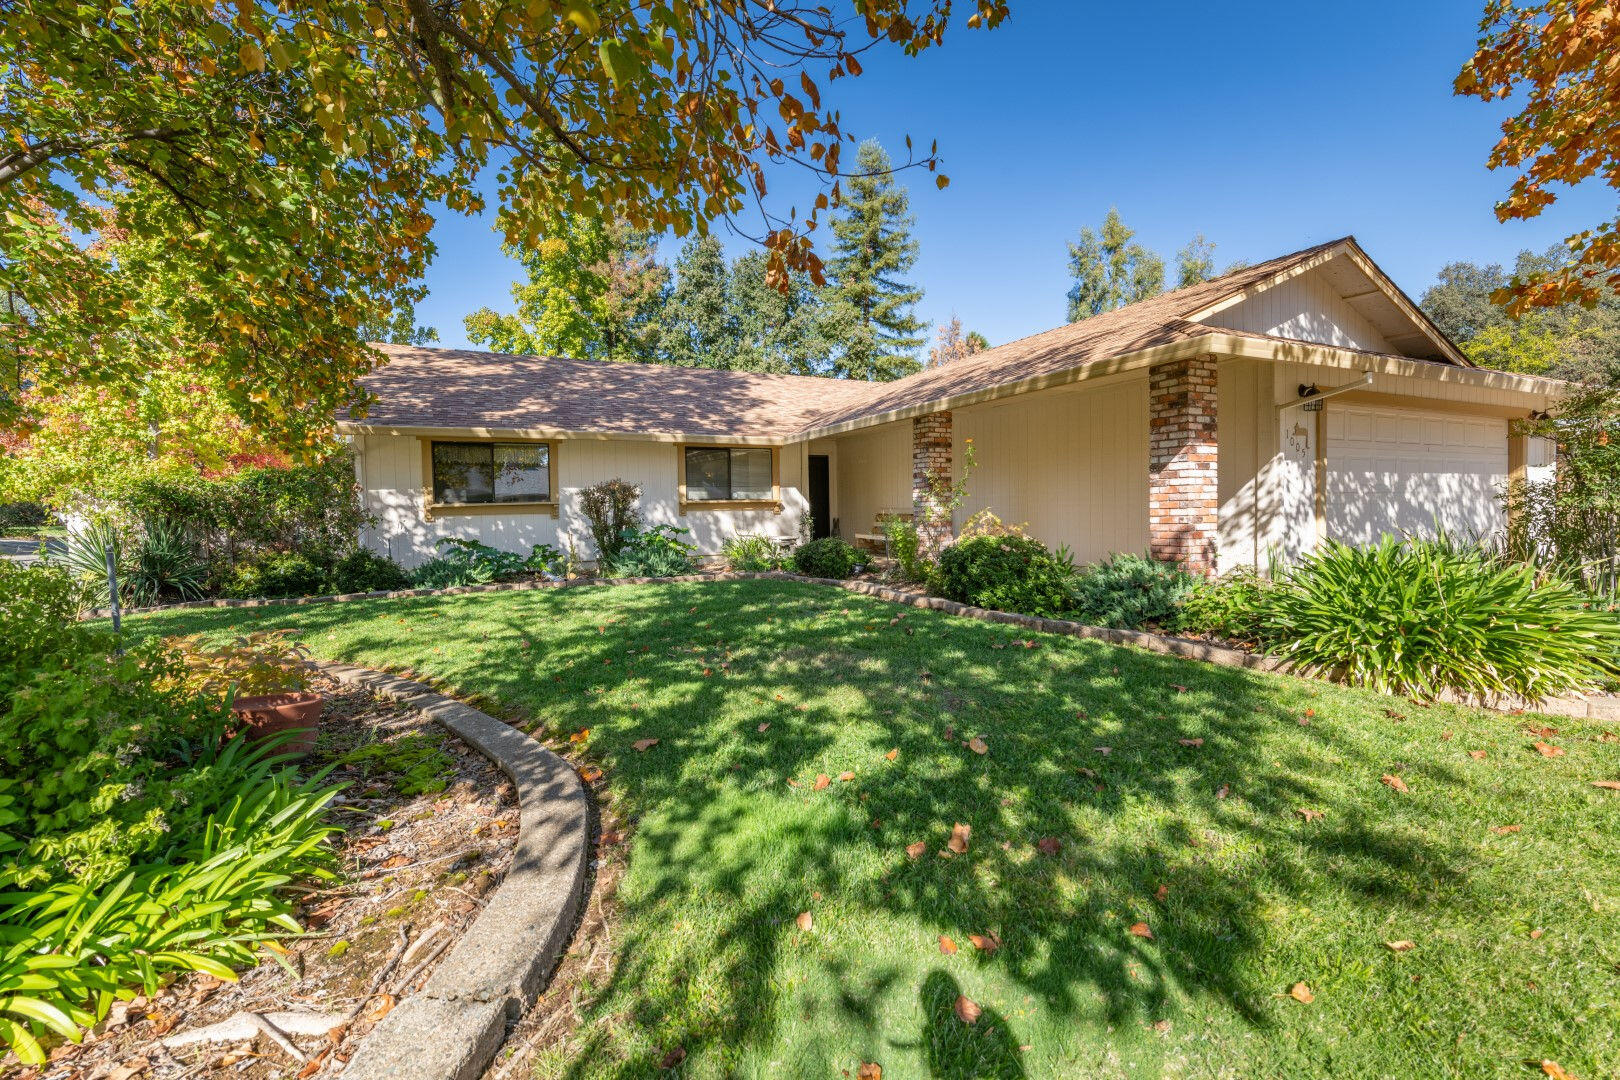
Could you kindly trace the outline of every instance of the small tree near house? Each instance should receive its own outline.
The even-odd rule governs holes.
[[[599,567],[610,566],[626,544],[626,532],[632,532],[640,526],[640,519],[636,506],[641,494],[640,487],[616,477],[584,488],[581,492],[581,506],[597,549]]]

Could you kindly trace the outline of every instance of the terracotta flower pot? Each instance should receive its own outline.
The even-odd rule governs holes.
[[[283,732],[298,732],[295,736],[280,747],[280,752],[305,756],[314,749],[318,733],[318,724],[326,701],[322,694],[306,691],[290,691],[276,694],[236,698],[233,707],[234,713],[245,721],[245,734],[255,742]]]

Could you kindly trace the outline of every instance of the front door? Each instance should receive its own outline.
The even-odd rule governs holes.
[[[809,475],[808,483],[810,508],[813,520],[812,525],[813,538],[818,539],[830,536],[832,525],[830,498],[830,478],[829,457],[825,455],[809,455],[808,461]]]

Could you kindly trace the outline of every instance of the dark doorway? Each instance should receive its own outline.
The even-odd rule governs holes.
[[[830,499],[830,478],[829,457],[825,455],[809,455],[808,461],[809,473],[808,483],[810,508],[813,520],[813,538],[818,539],[830,536],[832,527]]]

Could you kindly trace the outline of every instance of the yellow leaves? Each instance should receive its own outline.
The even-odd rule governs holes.
[[[964,995],[959,995],[953,1007],[953,1012],[957,1019],[964,1024],[974,1025],[982,1013],[981,1007],[976,1003]]]
[[[242,71],[256,73],[265,70],[265,55],[258,45],[252,42],[243,42],[238,51],[238,59]]]
[[[1310,1004],[1314,1002],[1315,996],[1310,986],[1304,981],[1298,981],[1289,989],[1288,996],[1303,1004]]]
[[[1395,953],[1403,953],[1412,950],[1415,946],[1415,942],[1408,940],[1396,940],[1384,942],[1386,948]]]
[[[600,31],[600,18],[591,6],[581,0],[569,0],[565,8],[565,19],[576,26],[580,31],[589,36],[594,36]]]

